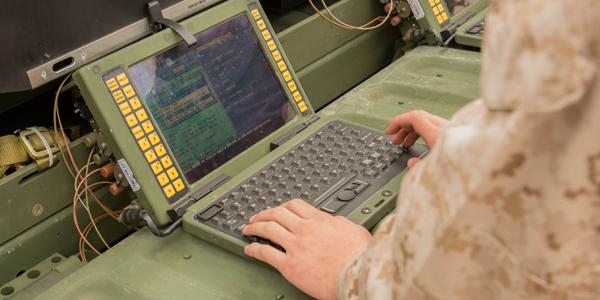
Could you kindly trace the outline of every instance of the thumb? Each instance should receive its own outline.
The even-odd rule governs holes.
[[[416,164],[420,162],[420,159],[415,157],[411,158],[407,161],[408,168],[413,168]]]

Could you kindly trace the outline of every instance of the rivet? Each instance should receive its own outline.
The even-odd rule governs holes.
[[[362,209],[361,212],[361,213],[365,214],[369,214],[371,213],[371,209],[367,207],[366,207]]]
[[[36,217],[38,217],[43,214],[44,210],[44,209],[43,205],[38,203],[39,204],[35,204],[32,209],[32,214]]]
[[[383,190],[385,191],[382,191],[381,195],[385,197],[389,197],[393,195],[393,193],[392,192],[388,190]]]

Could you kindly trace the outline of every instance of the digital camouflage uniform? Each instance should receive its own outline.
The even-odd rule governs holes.
[[[372,239],[367,251],[347,265],[338,282],[339,299],[408,299],[412,300],[455,299],[473,300],[486,299],[600,299],[600,69],[600,35],[597,30],[597,22],[600,18],[600,0],[570,0],[502,0],[492,4],[487,22],[482,74],[482,98],[465,107],[454,116],[428,156],[407,174],[403,182],[395,215],[386,219]]]

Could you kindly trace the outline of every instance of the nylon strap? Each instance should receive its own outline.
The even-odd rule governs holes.
[[[32,161],[32,159],[26,149],[17,136],[14,135],[0,136],[0,178],[4,177],[7,170],[13,166],[22,165],[26,164]],[[39,133],[45,138],[45,141],[40,138],[37,134],[30,135],[28,139],[35,151],[45,151],[50,147],[57,145],[56,141],[61,148],[64,144],[60,138],[56,138],[53,132],[43,131]],[[41,170],[49,167],[49,158],[47,156],[36,160],[39,169]],[[53,158],[54,162],[56,159],[54,156]]]
[[[0,136],[0,178],[4,177],[6,171],[12,166],[17,165],[28,163],[31,159],[24,147],[22,145],[17,137],[13,135],[9,135],[5,136]]]

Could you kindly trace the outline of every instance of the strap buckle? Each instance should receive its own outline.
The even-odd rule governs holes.
[[[48,136],[51,136],[49,130],[43,127],[31,127],[24,130],[18,131],[18,135],[21,142],[32,159],[37,160],[48,158],[49,167],[53,165],[54,161],[54,153],[59,152],[58,143],[56,139],[51,146],[46,136],[42,133],[47,133]],[[32,143],[29,139],[29,137],[34,135],[38,136],[43,144],[45,149],[38,151],[34,148]]]

